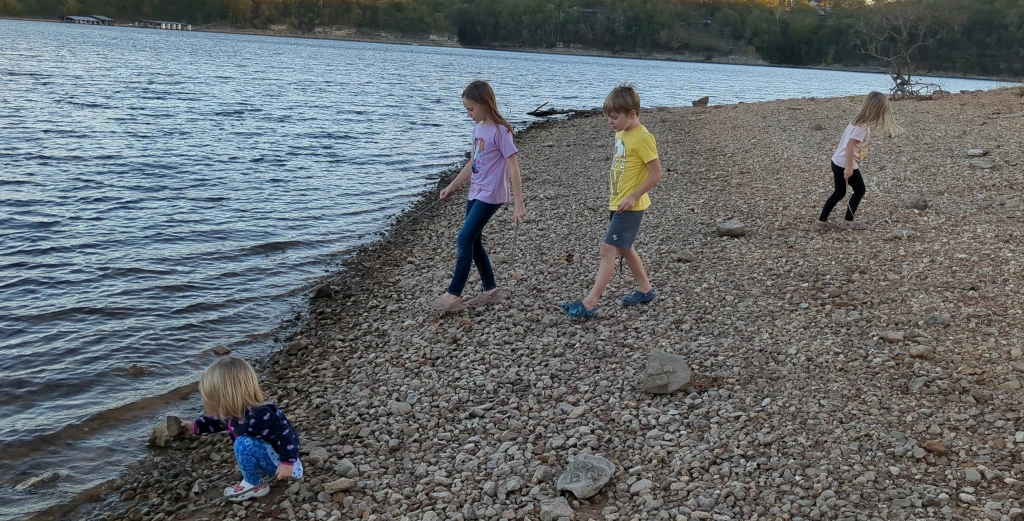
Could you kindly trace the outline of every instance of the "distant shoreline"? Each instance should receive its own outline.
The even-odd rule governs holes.
[[[864,66],[775,64],[764,61],[757,57],[741,55],[715,55],[710,59],[701,58],[701,53],[689,53],[675,54],[660,52],[647,53],[637,52],[616,52],[590,48],[546,48],[483,46],[465,46],[452,39],[431,39],[407,35],[377,36],[372,35],[392,35],[389,31],[350,29],[352,34],[333,32],[305,32],[288,29],[247,29],[233,27],[219,23],[202,26],[194,25],[191,32],[196,32],[343,41],[400,45],[458,48],[541,54],[663,61],[768,67],[780,68],[885,74],[885,68]],[[950,78],[1002,82],[1021,83],[1024,79],[1011,76],[995,76],[973,75],[944,71],[927,71],[917,75],[926,78]],[[57,20],[48,19],[0,17],[9,20],[62,23]],[[115,27],[135,28],[127,25],[119,25]]]
[[[830,65],[802,65],[774,64],[755,57],[740,55],[714,56],[709,60],[701,58],[699,53],[674,54],[659,52],[650,53],[632,52],[614,52],[591,48],[543,48],[488,46],[465,46],[453,41],[443,41],[405,36],[396,38],[372,37],[364,32],[356,37],[331,34],[320,34],[290,30],[250,29],[242,29],[227,27],[194,26],[194,31],[233,34],[348,41],[367,43],[379,43],[401,45],[457,48],[541,54],[629,59],[754,66],[780,68],[850,72],[875,73],[884,74],[886,69],[878,67]],[[1024,78],[969,75],[951,72],[932,71],[918,75],[922,77],[949,78],[1020,83]],[[388,31],[376,31],[381,34]]]

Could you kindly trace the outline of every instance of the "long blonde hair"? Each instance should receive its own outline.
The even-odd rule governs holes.
[[[248,409],[266,403],[266,397],[259,386],[257,375],[251,366],[244,360],[233,357],[226,357],[216,361],[202,375],[199,384],[203,407],[207,414],[224,419],[230,418],[243,419]]]
[[[469,84],[464,90],[462,94],[462,98],[468,100],[481,106],[487,111],[489,120],[496,125],[505,127],[510,133],[514,132],[512,125],[507,122],[498,109],[494,92],[490,85],[486,81],[476,80]]]
[[[859,113],[852,123],[854,126],[863,127],[867,127],[874,131],[881,131],[886,132],[892,137],[900,134],[904,131],[895,120],[891,107],[888,100],[884,94],[876,91],[871,91],[866,97]]]

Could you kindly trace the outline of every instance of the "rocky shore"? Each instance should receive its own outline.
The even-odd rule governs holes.
[[[147,471],[121,488],[121,514],[106,517],[133,521],[265,519],[298,520],[548,520],[570,515],[577,520],[729,520],[1024,519],[1024,393],[1024,338],[1022,328],[1024,117],[1024,99],[1008,89],[894,104],[905,136],[874,140],[863,168],[868,190],[858,218],[874,224],[868,231],[813,232],[812,222],[832,187],[827,159],[862,98],[814,99],[646,111],[642,119],[657,138],[667,178],[656,190],[637,245],[661,298],[649,307],[623,309],[616,299],[632,290],[628,273],[616,276],[595,322],[573,322],[562,315],[557,302],[582,297],[592,283],[607,217],[606,189],[613,135],[602,117],[586,117],[534,127],[518,138],[530,222],[514,228],[509,208],[499,213],[484,236],[509,299],[492,309],[442,317],[425,313],[422,306],[447,286],[463,204],[423,205],[399,225],[391,240],[360,253],[334,283],[333,297],[312,300],[306,327],[260,367],[266,387],[302,433],[306,478],[274,487],[269,497],[241,505],[226,504],[220,492],[239,478],[228,439],[218,436],[189,439],[152,455]],[[610,480],[593,498],[557,500],[556,481],[579,454],[600,455],[614,466]],[[641,381],[652,350],[685,357],[693,379],[671,394],[646,394]],[[743,224],[742,235],[720,238],[715,227],[734,218]]]

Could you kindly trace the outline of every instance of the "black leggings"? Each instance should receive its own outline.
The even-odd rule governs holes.
[[[819,221],[827,221],[830,214],[834,208],[846,196],[846,186],[847,182],[853,190],[853,195],[850,200],[848,208],[846,213],[845,220],[853,222],[855,213],[866,191],[865,185],[859,169],[855,169],[852,175],[848,181],[844,179],[844,169],[832,162],[831,166],[834,178],[834,182],[835,186],[834,191],[827,200],[822,210]]]

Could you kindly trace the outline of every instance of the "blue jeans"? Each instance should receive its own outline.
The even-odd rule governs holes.
[[[458,251],[455,272],[447,293],[457,296],[461,296],[469,276],[471,264],[475,263],[482,279],[483,291],[490,291],[496,287],[492,266],[483,245],[482,238],[483,229],[496,212],[504,205],[492,204],[470,199],[467,203],[465,221],[457,239]]]
[[[270,444],[257,438],[246,436],[239,436],[234,443],[234,452],[244,480],[253,486],[263,483],[263,475],[273,479],[280,464],[279,456]],[[300,461],[296,461],[292,474],[292,478],[301,478],[303,474],[303,468]]]

